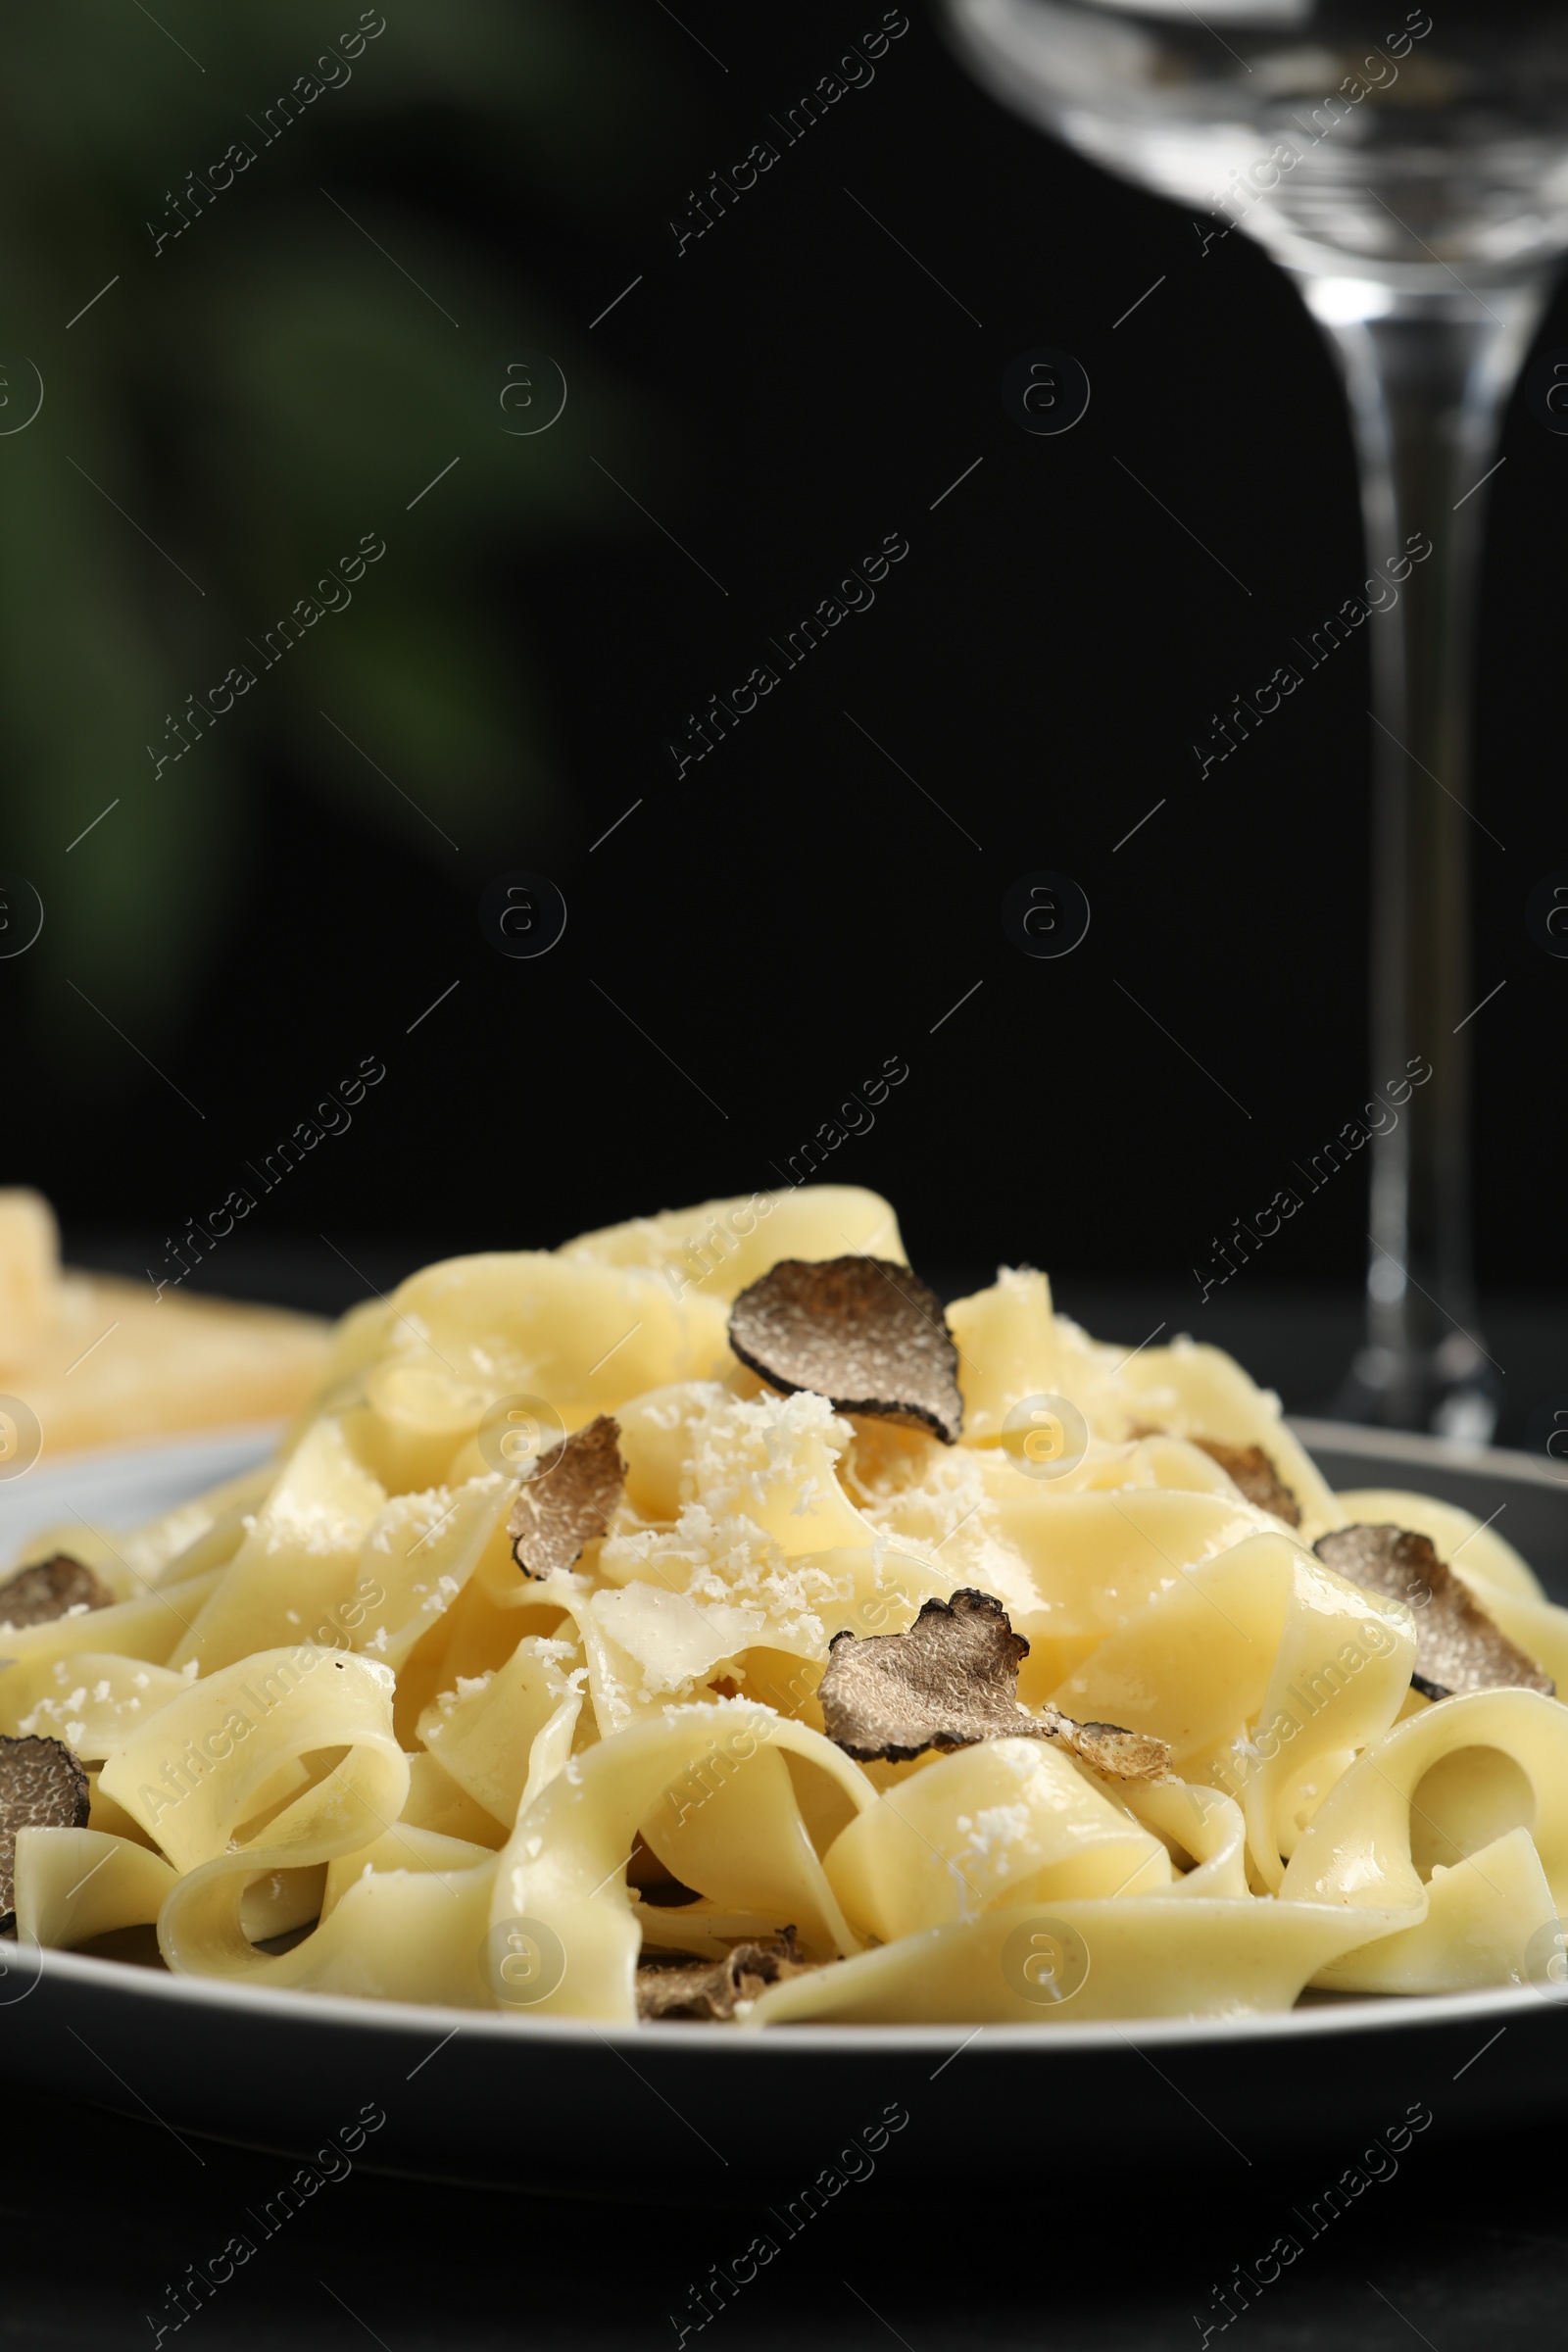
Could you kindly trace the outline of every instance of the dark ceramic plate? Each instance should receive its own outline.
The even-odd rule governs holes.
[[[306,2154],[364,2120],[374,2127],[357,2161],[418,2176],[605,2197],[781,2200],[784,2215],[808,2181],[862,2171],[880,2135],[911,2118],[973,2178],[1022,2187],[1049,2147],[1070,2145],[1080,2164],[1179,2159],[1211,2169],[1217,2184],[1307,2141],[1346,2147],[1439,2113],[1459,2129],[1568,2113],[1568,2005],[1550,1988],[1416,1999],[1309,2001],[1287,2016],[1017,2028],[795,2028],[753,2036],[673,2024],[605,2032],[579,2024],[220,1985],[80,1954],[46,1952],[39,1968],[20,1954],[0,1984],[0,2075],[155,2121],[169,2131]],[[1304,1422],[1297,1428],[1336,1488],[1399,1487],[1432,1493],[1498,1523],[1559,1599],[1568,1598],[1568,1474],[1538,1458]],[[62,1462],[0,1491],[0,1557],[31,1528],[72,1516],[127,1526],[259,1458],[266,1441],[254,1433]]]

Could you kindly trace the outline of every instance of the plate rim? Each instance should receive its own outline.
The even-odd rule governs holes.
[[[1446,1994],[1350,1996],[1312,2007],[1233,2015],[1026,2024],[958,2021],[943,2024],[873,2025],[821,2023],[742,2029],[722,2039],[727,2048],[843,2052],[848,2042],[873,2052],[955,2053],[985,2034],[989,2046],[1014,2051],[1060,2044],[1082,2052],[1144,2045],[1182,2048],[1300,2040],[1393,2029],[1403,2032],[1568,2009],[1568,1989],[1517,1984]],[[183,1976],[76,1951],[33,1946],[41,1962],[28,1993],[47,1981],[249,2017],[405,2034],[429,2028],[469,2029],[485,2042],[534,2040],[562,2046],[713,2048],[710,2036],[694,2036],[691,2024],[662,2021],[623,2022],[522,2016],[488,2010]],[[22,2006],[26,1994],[0,2008]]]
[[[1548,1467],[1546,1457],[1518,1449],[1469,1445],[1421,1433],[1399,1431],[1308,1416],[1287,1415],[1284,1422],[1311,1455],[1321,1450],[1344,1455],[1381,1456],[1435,1469],[1478,1473],[1568,1493],[1568,1465],[1561,1476]]]
[[[255,1446],[261,1456],[280,1442],[293,1424],[288,1417],[217,1423],[180,1430],[148,1432],[103,1445],[49,1449],[45,1431],[45,1446],[34,1466],[44,1478],[75,1471],[107,1471],[122,1465],[131,1470],[157,1453]]]

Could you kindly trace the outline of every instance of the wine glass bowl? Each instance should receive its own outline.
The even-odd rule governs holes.
[[[1082,0],[950,0],[950,22],[964,58],[993,92],[1102,167],[1210,218],[1215,235],[1240,226],[1288,268],[1314,275],[1358,275],[1411,295],[1454,289],[1458,273],[1484,287],[1538,270],[1568,246],[1568,24],[1553,11],[1533,12],[1527,28],[1509,32],[1518,12],[1440,9],[1441,27],[1426,9],[1364,11],[1292,6],[1209,9],[1200,19],[1179,1],[1132,9]]]

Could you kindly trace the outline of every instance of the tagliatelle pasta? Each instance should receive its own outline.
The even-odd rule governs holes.
[[[1317,1989],[1412,1995],[1544,1978],[1568,1902],[1568,1715],[1544,1687],[1568,1670],[1568,1620],[1507,1543],[1453,1506],[1396,1491],[1336,1497],[1262,1392],[1222,1352],[1185,1341],[1125,1354],[1055,1314],[1045,1275],[1020,1269],[944,1312],[906,1267],[894,1211],[874,1195],[823,1185],[713,1203],[586,1235],[559,1250],[449,1260],[343,1319],[323,1391],[266,1468],[131,1534],[51,1531],[18,1564],[69,1559],[0,1602],[0,1753],[69,1755],[82,1810],[15,1824],[15,1933],[65,1949],[140,1933],[176,1974],[616,2024],[686,2015],[743,2030],[801,2022],[1029,2022],[1279,2011]],[[1412,1684],[1424,1606],[1329,1564],[1397,1556],[1451,1564],[1458,1613],[1515,1680],[1429,1700]]]

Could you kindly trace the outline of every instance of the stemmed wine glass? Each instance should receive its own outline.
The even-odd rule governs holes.
[[[1431,1063],[1432,1074],[1373,1144],[1366,1340],[1341,1406],[1357,1417],[1484,1443],[1496,1417],[1474,1303],[1468,1191],[1471,1024],[1468,872],[1474,815],[1468,788],[1471,604],[1498,415],[1544,307],[1554,262],[1568,245],[1568,24],[1559,8],[1433,0],[1435,14],[1392,0],[1376,10],[1326,0],[1207,0],[1200,15],[1181,0],[945,0],[954,36],[974,73],[1000,97],[1115,174],[1147,184],[1197,212],[1202,236],[1240,228],[1286,267],[1340,360],[1353,421],[1369,558],[1430,542],[1373,635],[1372,1051],[1379,1077]]]

